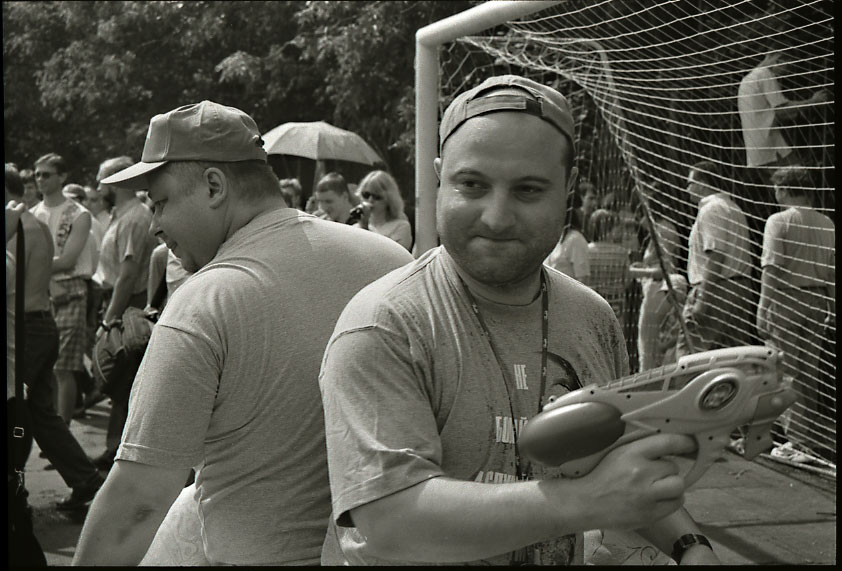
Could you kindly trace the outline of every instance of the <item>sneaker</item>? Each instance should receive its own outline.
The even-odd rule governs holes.
[[[800,464],[811,462],[815,456],[815,454],[805,447],[796,445],[791,442],[787,442],[772,449],[770,455],[777,458]]]
[[[72,511],[88,508],[88,503],[92,501],[104,482],[101,477],[97,477],[97,480],[93,483],[83,487],[73,489],[71,495],[55,504],[57,509],[63,511]]]

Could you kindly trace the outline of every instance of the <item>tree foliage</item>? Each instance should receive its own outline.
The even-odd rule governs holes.
[[[414,35],[417,28],[470,7],[477,2],[460,1],[446,2],[343,2],[90,1],[84,2],[3,2],[5,160],[29,167],[39,155],[55,151],[65,156],[72,167],[71,180],[91,183],[100,162],[108,157],[126,154],[139,159],[150,117],[179,106],[207,99],[241,108],[253,116],[263,132],[287,121],[325,120],[363,136],[382,155],[412,201],[414,118]]]

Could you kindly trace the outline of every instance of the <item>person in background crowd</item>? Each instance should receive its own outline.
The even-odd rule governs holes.
[[[48,225],[28,212],[22,212],[21,217],[25,239],[26,262],[25,266],[24,317],[25,334],[24,357],[25,382],[27,389],[26,401],[32,424],[32,433],[44,455],[71,489],[71,494],[57,503],[58,510],[71,511],[84,509],[102,485],[103,480],[70,430],[66,420],[57,413],[55,402],[55,381],[53,368],[59,353],[59,332],[51,310],[49,293],[54,262],[54,242]],[[23,198],[23,186],[15,167],[7,163],[5,167],[5,200],[7,205]],[[15,251],[17,237],[7,240],[7,251]]]
[[[581,197],[582,232],[585,237],[589,239],[587,232],[588,224],[590,217],[595,210],[599,208],[599,195],[595,185],[591,182],[583,180],[579,184],[578,189],[578,193]]]
[[[85,188],[78,184],[73,183],[65,185],[62,189],[62,195],[80,204],[91,213],[91,230],[94,240],[88,240],[85,247],[91,250],[90,255],[95,268],[97,268],[102,241],[107,225],[103,225],[86,207],[87,197]],[[85,280],[87,289],[86,308],[86,340],[84,352],[87,359],[91,360],[98,321],[97,317],[99,307],[96,303],[101,302],[101,288],[97,282],[96,273]],[[73,414],[73,418],[83,418],[87,407],[100,398],[96,385],[86,362],[84,370],[75,372],[77,393],[76,405]]]
[[[84,186],[74,183],[66,184],[62,189],[62,194],[67,198],[75,201],[84,206],[85,197]]]
[[[90,186],[84,187],[85,193],[85,199],[82,204],[93,214],[95,219],[99,221],[103,228],[106,230],[110,223],[111,211],[114,205],[114,198],[109,192],[102,192]]]
[[[631,263],[631,275],[640,280],[643,297],[640,310],[637,340],[640,372],[674,362],[679,324],[676,304],[683,305],[687,295],[687,280],[674,269],[681,245],[677,228],[669,218],[670,213],[676,213],[675,200],[667,193],[661,190],[658,183],[653,183],[647,202],[651,218],[644,216],[643,220],[649,228],[649,236],[641,263]],[[657,249],[658,245],[670,284],[665,281]],[[669,284],[677,297],[674,302],[670,300]]]
[[[111,222],[103,239],[99,272],[102,276],[103,304],[102,319],[96,337],[121,324],[123,314],[128,307],[143,309],[147,301],[146,291],[150,256],[158,241],[149,232],[153,214],[146,205],[138,199],[133,190],[110,186],[102,182],[107,177],[132,165],[132,158],[122,156],[102,161],[97,176],[99,192],[112,194],[115,201]],[[128,400],[112,396],[112,402],[106,439],[106,450],[93,461],[102,470],[110,470],[114,460],[128,413]],[[124,372],[123,384],[130,385],[137,367],[127,367]]]
[[[798,163],[798,151],[792,148],[786,139],[780,126],[784,123],[805,116],[817,105],[832,101],[833,94],[827,89],[816,90],[811,97],[801,100],[791,100],[786,97],[777,76],[788,74],[792,63],[782,51],[771,51],[766,54],[761,62],[741,79],[738,90],[737,101],[746,153],[746,163],[749,168],[755,169],[768,184],[776,167]]]
[[[302,186],[297,178],[280,179],[280,187],[285,201],[289,207],[299,209],[299,210],[303,209],[302,198]]]
[[[89,337],[87,330],[87,282],[93,275],[96,268],[96,246],[92,230],[91,214],[77,202],[66,198],[61,191],[67,176],[67,169],[64,158],[51,152],[35,161],[35,177],[44,199],[32,209],[33,215],[47,224],[53,237],[55,249],[50,290],[52,304],[59,335],[59,355],[55,365],[55,374],[57,382],[57,411],[69,423],[72,417],[77,399],[76,373],[85,371],[83,358]]]
[[[625,309],[626,303],[625,293],[631,279],[629,254],[627,248],[621,244],[623,229],[620,223],[619,215],[615,212],[600,208],[593,213],[590,220],[589,233],[593,238],[588,247],[588,253],[591,277],[589,285],[607,301],[614,311],[615,315],[622,326],[626,323]]]
[[[754,324],[755,302],[752,296],[749,236],[749,231],[745,215],[729,194],[720,190],[722,181],[718,166],[709,161],[700,161],[692,166],[688,175],[688,192],[691,200],[698,204],[698,212],[689,236],[687,272],[690,289],[683,310],[683,316],[692,344],[691,348],[683,335],[678,337],[677,357],[693,352],[752,344],[751,330]]]
[[[317,377],[325,346],[341,310],[356,291],[413,258],[404,248],[382,236],[318,219],[286,206],[254,120],[238,109],[203,100],[151,118],[141,162],[101,180],[105,184],[128,189],[147,188],[160,236],[193,275],[176,290],[156,323],[131,394],[128,419],[114,465],[84,524],[73,564],[138,565],[193,468],[197,498],[184,513],[186,527],[199,526],[197,550],[210,565],[254,565],[317,564],[330,510],[323,413]],[[319,291],[319,311],[312,311],[312,292]]]
[[[29,169],[20,170],[20,174],[24,187],[23,199],[27,209],[31,210],[37,203],[41,201],[43,197],[38,189],[33,170]]]
[[[560,240],[545,262],[549,266],[575,279],[585,285],[589,285],[590,279],[590,265],[588,253],[588,242],[583,233],[582,215],[582,200],[578,193],[571,193],[567,204],[565,223]]]
[[[582,532],[598,528],[651,528],[643,532],[669,553],[678,537],[699,531],[681,506],[683,486],[675,465],[663,456],[690,452],[695,447],[690,437],[660,434],[616,448],[584,478],[560,478],[558,470],[530,462],[518,452],[518,436],[525,423],[550,400],[587,383],[602,383],[627,373],[627,358],[619,325],[606,302],[590,289],[541,263],[560,240],[567,194],[575,184],[573,121],[566,99],[557,91],[520,76],[497,76],[457,96],[443,114],[435,169],[440,181],[437,202],[437,227],[443,244],[360,291],[345,308],[328,343],[319,380],[323,398],[333,510],[322,554],[322,565],[450,563],[560,565],[583,562]],[[712,550],[702,541],[676,553],[683,564],[717,562]]]
[[[366,229],[387,237],[395,241],[408,250],[412,247],[412,234],[411,227],[403,208],[403,201],[396,181],[388,172],[380,170],[376,170],[367,174],[358,185],[357,195],[360,199],[360,204],[357,208],[361,210],[360,221],[356,224],[361,228]]]
[[[762,258],[762,285],[756,320],[758,332],[767,345],[783,352],[783,368],[799,394],[799,400],[783,416],[783,429],[788,441],[772,450],[772,455],[798,462],[807,462],[817,455],[811,448],[822,447],[835,452],[835,426],[832,419],[820,405],[822,388],[817,384],[820,377],[820,352],[825,331],[818,324],[828,325],[833,322],[835,314],[835,225],[830,218],[814,209],[815,184],[808,169],[796,166],[778,169],[772,177],[777,202],[785,209],[770,216],[765,225]]]
[[[349,222],[351,210],[354,206],[345,178],[340,173],[332,172],[323,176],[317,184],[314,197],[319,209],[313,214],[321,218],[345,224]],[[357,221],[352,219],[351,224]]]
[[[789,99],[780,79],[797,74],[802,80],[809,76],[794,68],[791,58],[785,51],[772,50],[766,53],[758,65],[747,73],[740,81],[737,94],[737,103],[745,151],[745,168],[741,170],[739,175],[745,185],[744,193],[748,199],[743,203],[749,224],[752,254],[751,259],[753,270],[760,267],[759,260],[762,250],[763,223],[776,211],[772,175],[778,167],[797,164],[816,164],[808,149],[794,147],[786,134],[787,128],[800,124],[809,124],[821,116],[817,111],[834,100],[832,92],[825,88],[814,90],[810,97],[803,99]]]

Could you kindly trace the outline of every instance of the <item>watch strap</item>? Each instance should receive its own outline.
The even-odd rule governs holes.
[[[698,534],[685,534],[678,539],[674,544],[671,556],[673,560],[679,563],[685,551],[691,546],[699,544],[704,545],[712,549],[712,547],[709,541],[705,536]]]

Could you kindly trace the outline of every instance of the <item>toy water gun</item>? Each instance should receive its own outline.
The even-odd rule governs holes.
[[[686,486],[693,484],[721,454],[736,428],[746,426],[744,455],[748,460],[772,446],[771,427],[776,418],[796,401],[796,393],[780,372],[781,353],[762,346],[744,346],[709,351],[684,356],[675,363],[620,379],[603,386],[593,384],[562,396],[546,405],[541,412],[527,422],[519,440],[521,454],[534,461],[549,466],[560,466],[562,474],[568,477],[579,477],[589,473],[613,448],[658,432],[693,435],[698,445],[695,464],[684,477]]]

